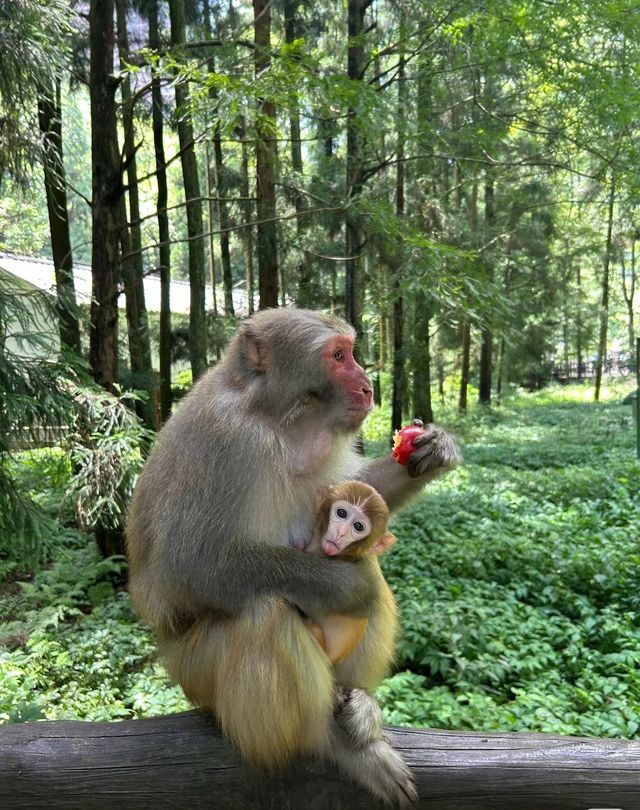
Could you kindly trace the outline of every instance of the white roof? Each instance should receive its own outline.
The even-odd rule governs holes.
[[[53,261],[49,259],[28,257],[0,252],[0,269],[42,290],[55,294],[55,274]],[[75,263],[73,270],[77,303],[89,305],[91,298],[92,283],[91,269],[88,265]],[[170,306],[173,313],[188,313],[190,309],[190,283],[183,280],[172,280],[170,286]],[[160,312],[160,279],[158,275],[147,275],[144,279],[145,305],[148,311]],[[233,297],[236,314],[247,315],[247,297],[244,289],[233,289]],[[207,309],[213,309],[212,285],[205,285],[205,304]],[[120,308],[125,308],[125,298],[122,292],[117,302]],[[222,289],[217,286],[218,302],[224,301]]]

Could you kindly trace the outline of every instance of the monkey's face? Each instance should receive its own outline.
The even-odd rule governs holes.
[[[336,500],[331,506],[328,525],[324,536],[321,542],[322,551],[329,556],[336,556],[343,553],[348,547],[355,543],[361,544],[370,534],[372,529],[371,521],[364,511],[357,505],[344,500]]]
[[[230,368],[232,385],[250,391],[252,406],[256,411],[275,416],[286,430],[291,430],[297,422],[325,426],[335,433],[356,431],[373,406],[373,393],[367,374],[356,362],[353,355],[354,334],[352,328],[340,319],[304,310],[263,310],[243,324],[237,339],[227,351],[227,364]]]
[[[322,349],[322,363],[330,382],[330,387],[340,406],[335,410],[337,426],[343,426],[350,430],[357,429],[373,407],[373,394],[370,382],[364,370],[355,360],[353,354],[354,338],[350,335],[337,335],[328,340]]]

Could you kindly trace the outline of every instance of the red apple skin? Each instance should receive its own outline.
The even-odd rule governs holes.
[[[413,445],[414,439],[425,433],[425,428],[411,425],[410,425],[403,428],[395,434],[394,445],[392,451],[392,456],[400,465],[408,465],[409,458],[415,449]]]

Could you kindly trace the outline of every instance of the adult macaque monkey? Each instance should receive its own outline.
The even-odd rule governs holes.
[[[304,310],[265,310],[244,322],[216,367],[201,378],[160,433],[136,487],[127,525],[131,594],[138,613],[155,629],[167,668],[192,702],[216,714],[223,730],[250,763],[266,771],[282,767],[296,755],[307,754],[330,758],[346,773],[391,804],[406,804],[416,797],[410,771],[382,736],[379,707],[365,691],[378,679],[377,662],[353,655],[335,669],[306,627],[301,614],[315,619],[333,613],[370,619],[359,649],[366,653],[380,603],[380,579],[370,557],[354,562],[302,553],[288,545],[288,528],[302,514],[313,525],[317,492],[346,479],[355,477],[374,486],[392,510],[459,461],[455,441],[439,428],[431,428],[418,438],[408,466],[399,465],[390,457],[367,462],[352,450],[353,438],[372,405],[372,392],[367,376],[353,358],[354,330],[340,319]]]
[[[343,559],[360,560],[369,555],[380,555],[397,540],[387,527],[389,512],[387,505],[376,490],[361,481],[346,481],[329,488],[324,494],[316,514],[316,521],[310,541],[298,537],[291,540],[291,544],[308,552]],[[369,672],[381,672],[380,678],[386,674],[392,663],[397,629],[397,610],[395,600],[377,564],[376,573],[379,579],[380,595],[374,620],[377,625],[372,629],[366,651],[357,649],[368,626],[368,620],[364,618],[336,615],[304,620],[333,665],[339,665],[355,652],[360,659],[366,660]],[[356,672],[361,668],[360,661],[349,661],[349,667]]]

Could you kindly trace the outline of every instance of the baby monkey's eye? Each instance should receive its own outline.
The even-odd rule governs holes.
[[[347,518],[348,514],[347,510],[343,507],[339,507],[338,509],[337,507],[336,513],[339,518],[343,519]]]
[[[339,349],[334,352],[334,358],[337,362],[342,361],[343,357],[343,349]]]
[[[357,521],[353,523],[353,527],[356,532],[360,533],[364,531],[365,531],[365,526],[362,522],[358,521]]]

